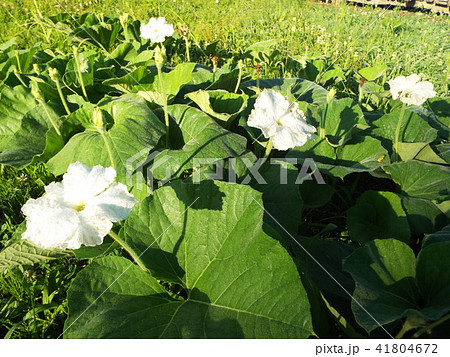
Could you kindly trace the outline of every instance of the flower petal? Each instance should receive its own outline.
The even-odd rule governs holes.
[[[62,206],[45,196],[35,200],[31,199],[21,208],[26,217],[26,223],[27,229],[22,235],[22,239],[26,239],[38,246],[44,249],[56,248],[63,249],[77,249],[82,245],[78,235],[79,219],[75,211]]]
[[[114,183],[104,192],[97,196],[92,197],[89,201],[86,202],[86,208],[81,212],[83,216],[105,218],[113,222],[124,220],[130,213],[132,208],[137,202],[134,198],[133,195],[128,192],[126,186],[120,183]]]

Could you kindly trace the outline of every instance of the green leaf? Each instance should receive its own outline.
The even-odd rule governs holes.
[[[195,63],[181,63],[175,67],[175,69],[168,73],[162,73],[162,78],[167,99],[169,105],[175,98],[175,97],[182,88],[184,86],[190,82],[196,65]],[[164,100],[158,75],[154,77],[154,82],[147,84],[142,84],[136,85],[133,89],[138,92],[136,93],[149,101],[157,103],[160,105],[164,105]]]
[[[415,158],[417,160],[433,163],[444,164],[448,163],[443,159],[443,158],[436,153],[430,145],[426,145],[417,155]]]
[[[348,210],[347,217],[347,225],[351,239],[358,242],[365,243],[375,239],[381,239],[394,238],[408,243],[411,235],[406,214],[402,207],[401,198],[395,194],[390,192],[381,192],[369,190],[363,193],[358,199],[356,204]]]
[[[273,160],[269,163],[265,163],[258,171],[265,182],[258,183],[254,180],[250,183],[251,187],[263,193],[262,197],[266,211],[265,212],[264,221],[271,225],[275,229],[276,229],[289,245],[292,240],[290,235],[295,236],[297,235],[303,205],[299,190],[299,185],[296,181],[298,176],[298,171],[296,167],[281,160]],[[280,173],[283,169],[283,174]]]
[[[351,98],[342,98],[344,99],[334,100],[322,105],[319,112],[322,118],[318,121],[323,123],[323,128],[325,132],[325,135],[329,143],[334,146],[343,146],[351,137],[351,130],[359,123],[365,123],[362,111],[358,104],[354,102]]]
[[[319,105],[327,102],[327,90],[315,83],[304,79],[283,79],[280,78],[276,79],[261,79],[259,82],[259,89],[270,89],[279,91],[286,96],[295,98],[298,101],[303,101]],[[246,88],[251,92],[255,92],[254,88],[256,87],[256,80],[251,80],[249,81],[243,82],[240,88],[247,92]]]
[[[102,134],[96,127],[87,125],[87,130],[73,136],[61,151],[48,162],[50,169],[54,175],[60,175],[66,172],[69,165],[74,162],[79,161],[89,166],[101,165],[105,167],[114,166],[117,172],[117,180],[128,185],[127,178],[133,173],[130,169],[143,154],[148,154],[154,148],[165,131],[164,126],[146,105],[143,99],[135,95],[128,95],[104,103],[100,108],[105,112],[103,118],[109,113],[113,120],[113,126]],[[84,108],[82,113],[88,117],[82,120],[87,123],[93,119],[93,108]]]
[[[4,150],[9,140],[13,137],[15,132],[19,130],[21,126],[22,119],[26,113],[38,104],[34,97],[31,94],[31,90],[23,86],[17,86],[13,88],[4,87],[0,97],[0,152]]]
[[[43,249],[36,246],[27,240],[20,240],[8,246],[0,252],[0,272],[7,268],[8,268],[20,265],[30,265],[49,260],[56,259],[72,255],[71,251],[67,250],[51,249]]]
[[[31,110],[23,116],[20,127],[13,135],[0,154],[0,163],[19,168],[22,168],[34,161],[46,161],[58,152],[64,145],[64,141],[62,137],[57,134],[46,114],[50,115],[55,123],[59,122],[59,116],[47,104],[45,109],[41,104]]]
[[[201,163],[204,165],[209,164],[224,158],[239,156],[245,150],[246,144],[246,139],[241,136],[224,129],[205,113],[197,109],[184,105],[173,105],[168,107],[169,115],[173,118],[180,129],[178,135],[178,140],[182,140],[182,147],[177,150],[165,150],[155,158],[156,165],[152,171],[155,178],[159,180],[178,177],[184,170],[194,168],[194,159],[205,159]],[[174,134],[171,138],[177,139]]]
[[[450,242],[446,241],[428,245],[422,249],[417,258],[417,270],[416,277],[418,286],[424,301],[425,307],[422,313],[428,320],[436,320],[450,311],[450,261],[448,258],[450,254]]]
[[[342,267],[344,258],[345,259],[357,248],[353,245],[332,240],[297,236],[296,239],[297,243],[292,243],[292,248],[301,265],[303,272],[311,277],[311,278],[321,291],[346,300],[349,300],[354,288],[354,281],[348,273],[344,272]]]
[[[442,228],[450,220],[432,201],[414,197],[402,196],[402,204],[407,216],[411,231],[412,234],[416,234],[431,233]]]
[[[376,66],[363,68],[358,71],[358,74],[365,78],[365,79],[369,81],[373,81],[383,75],[386,70],[387,70],[388,66],[383,64],[384,65],[378,65]]]
[[[242,111],[246,108],[247,104],[248,96],[244,94],[243,95],[227,92],[222,90],[208,91],[200,90],[198,91],[187,94],[187,97],[196,103],[202,111],[221,121],[227,122],[231,121]]]
[[[448,258],[450,251],[450,242],[443,242],[432,244],[421,250],[416,261],[413,250],[405,244],[392,238],[387,240],[376,240],[355,251],[344,263],[344,269],[350,273],[356,282],[356,286],[353,296],[352,309],[359,324],[369,332],[377,327],[397,320],[404,317],[416,318],[427,321],[435,321],[450,311],[450,262]]]
[[[435,243],[446,242],[450,242],[450,224],[446,226],[441,230],[427,235],[423,241],[423,248],[427,247],[427,246]]]
[[[401,188],[406,195],[431,200],[437,199],[441,196],[445,197],[449,195],[449,187],[448,183],[449,178],[450,168],[448,167],[417,161],[409,161],[405,162],[396,163],[383,167],[383,168]]]
[[[372,172],[385,164],[389,163],[389,159],[387,150],[383,148],[379,141],[369,136],[356,136],[345,145],[336,149],[331,146],[326,139],[315,138],[315,140],[307,142],[304,146],[291,149],[288,153],[286,157],[297,158],[301,164],[307,159],[313,159],[315,163],[321,172],[329,175],[342,178],[351,173],[356,172]]]
[[[414,281],[416,263],[414,253],[406,244],[394,239],[375,240],[368,243],[363,247],[358,249],[344,261],[344,270],[348,271],[356,282],[356,286],[353,295],[352,308],[357,322],[369,332],[382,325],[399,319],[415,312],[418,307],[418,291]]]
[[[320,184],[313,180],[308,180],[303,182],[300,186],[300,192],[303,203],[306,208],[316,208],[321,207],[328,203],[331,199],[335,192],[335,189],[331,186],[327,184]]]
[[[307,298],[294,264],[288,254],[277,241],[266,235],[262,229],[263,210],[260,194],[246,186],[209,181],[203,181],[198,185],[176,182],[155,191],[154,195],[135,206],[125,225],[126,240],[138,252],[146,252],[140,257],[151,271],[152,275],[144,272],[124,258],[108,257],[94,261],[75,278],[69,291],[69,317],[66,323],[66,337],[75,338],[87,337],[196,338],[304,338],[312,334],[311,319]],[[186,299],[171,297],[158,284],[156,279],[167,279],[170,271],[173,277],[186,291]]]
[[[437,130],[433,128],[423,119],[417,114],[407,109],[404,111],[404,117],[401,124],[399,135],[399,142],[418,143],[416,142],[425,143],[432,143],[437,137]],[[400,115],[401,108],[397,108],[390,113],[384,115],[380,118],[374,121],[373,124],[372,134],[380,139],[386,149],[391,150],[393,145],[396,128]]]

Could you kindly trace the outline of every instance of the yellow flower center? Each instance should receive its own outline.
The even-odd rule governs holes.
[[[81,201],[81,202],[76,205],[75,205],[74,209],[78,212],[80,212],[84,210],[86,206],[85,202]]]

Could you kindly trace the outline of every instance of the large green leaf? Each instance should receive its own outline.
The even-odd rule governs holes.
[[[291,243],[292,240],[290,236],[296,236],[301,217],[302,203],[302,199],[300,195],[299,186],[296,182],[299,174],[296,167],[281,160],[271,160],[270,164],[268,163],[264,164],[258,171],[263,180],[252,180],[250,185],[257,190],[263,193],[262,197],[264,204],[266,210],[264,220],[274,228],[284,237],[287,243]]]
[[[399,141],[413,143],[417,142],[430,143],[434,141],[437,137],[437,130],[433,128],[423,119],[417,114],[409,110],[405,110],[404,117],[401,124],[399,135]],[[374,128],[372,130],[373,135],[379,137],[386,149],[391,150],[394,139],[396,128],[400,115],[401,109],[397,108],[390,113],[384,115],[380,118],[374,121],[373,124]]]
[[[405,244],[394,239],[376,240],[355,251],[344,263],[344,269],[350,273],[356,282],[356,286],[353,296],[352,308],[358,323],[369,332],[379,326],[392,322],[404,317],[408,317],[421,323],[437,320],[450,310],[450,262],[448,258],[450,251],[450,242],[444,242],[432,244],[421,250],[416,261],[413,250]]]
[[[49,260],[70,256],[72,252],[68,250],[50,249],[43,249],[36,246],[26,240],[20,240],[17,242],[13,243],[0,251],[0,272],[7,268],[20,265],[29,265]]]
[[[439,198],[440,196],[447,197],[449,194],[449,188],[450,168],[445,166],[438,165],[417,161],[410,161],[406,162],[402,162],[383,167],[383,168],[401,188],[403,192],[410,196],[426,199],[434,200]]]
[[[80,122],[87,127],[86,131],[74,135],[60,152],[50,160],[48,164],[53,174],[58,175],[63,174],[71,163],[79,161],[89,166],[101,165],[105,167],[114,166],[117,172],[117,177],[120,182],[127,183],[127,179],[133,172],[129,171],[130,166],[136,165],[135,155],[142,156],[143,151],[148,154],[156,145],[165,131],[164,126],[147,106],[142,99],[135,95],[131,95],[105,102],[101,107],[106,122],[109,114],[114,122],[111,128],[103,133],[95,126],[86,124],[93,119],[93,108],[84,108],[80,116]],[[84,115],[89,117],[83,119]]]
[[[178,139],[175,134],[171,137],[175,141],[181,141],[183,146],[176,150],[165,150],[156,157],[154,167],[152,171],[155,178],[160,180],[172,177],[178,177],[184,170],[193,168],[194,163],[194,159],[203,159],[202,164],[204,165],[225,158],[238,156],[245,150],[246,144],[246,139],[241,136],[224,129],[205,113],[197,109],[184,105],[173,105],[168,108],[169,115],[173,118],[180,129],[178,133]]]
[[[9,140],[13,137],[14,133],[20,129],[21,125],[22,119],[27,112],[39,104],[31,94],[31,91],[27,88],[23,86],[17,86],[13,88],[6,87],[1,93],[0,100],[0,152],[3,151]]]
[[[303,272],[311,277],[314,282],[322,292],[326,292],[332,296],[342,298],[349,300],[354,288],[354,281],[348,273],[344,272],[342,267],[344,259],[348,257],[355,249],[354,245],[344,243],[327,239],[313,238],[297,236],[296,243],[292,243],[292,248],[301,265]]]
[[[445,242],[450,242],[450,224],[446,226],[441,230],[427,235],[423,241],[423,248],[424,248],[429,245],[436,243]]]
[[[448,223],[450,218],[448,217],[430,200],[413,197],[403,196],[402,199],[402,205],[406,213],[412,234],[432,233],[440,229]]]
[[[201,110],[215,118],[225,122],[232,121],[240,112],[246,108],[248,96],[244,94],[236,94],[221,90],[208,91],[202,90],[201,90],[187,94],[187,97],[196,103]]]
[[[365,124],[364,117],[361,109],[358,104],[354,102],[350,97],[337,100],[332,100],[321,106],[319,112],[320,118],[317,118],[320,126],[319,133],[322,129],[329,143],[334,146],[343,146],[351,137],[351,130],[359,123]]]
[[[259,81],[259,89],[271,89],[276,90],[289,97],[293,97],[297,100],[319,105],[327,102],[327,90],[315,83],[304,79],[291,78],[285,79],[278,78],[276,79],[263,79]],[[242,83],[240,88],[245,89],[254,89],[257,84],[255,79]]]
[[[191,81],[196,64],[194,63],[183,63],[178,65],[170,72],[166,73],[162,73],[162,77],[165,93],[168,103],[171,103],[182,88]],[[157,103],[160,105],[164,105],[164,96],[161,87],[159,77],[152,74],[154,79],[151,83],[135,85],[134,89],[137,93],[148,101]]]
[[[246,186],[203,180],[199,185],[177,181],[156,191],[153,195],[135,206],[125,225],[126,241],[138,252],[143,252],[141,258],[153,274],[145,273],[123,258],[108,257],[95,261],[76,277],[69,291],[69,307],[70,315],[66,323],[66,337],[77,338],[85,337],[200,338],[235,338],[239,337],[256,338],[303,338],[312,334],[309,304],[294,263],[281,245],[262,231],[263,208],[260,194]],[[186,290],[186,298],[175,299],[168,296],[155,280],[175,281]]]
[[[422,249],[417,258],[417,270],[416,277],[418,286],[424,301],[425,307],[423,313],[429,320],[436,320],[442,316],[450,310],[450,261],[448,258],[450,255],[450,243],[449,241],[432,244]]]
[[[401,198],[395,194],[390,192],[382,192],[369,190],[363,193],[358,199],[356,204],[348,210],[347,217],[347,224],[350,236],[352,240],[364,243],[368,242],[374,239],[379,239],[394,238],[408,243],[411,235],[406,214],[402,207]]]
[[[331,146],[326,139],[321,139],[317,137],[312,141],[308,141],[304,146],[291,149],[288,153],[286,157],[299,159],[299,163],[303,163],[307,159],[313,159],[315,163],[321,172],[330,175],[342,178],[351,173],[356,172],[369,172],[373,171],[389,162],[388,151],[384,149],[379,141],[369,136],[356,136],[346,144],[336,149]]]
[[[356,250],[344,263],[344,269],[351,274],[356,283],[356,287],[353,295],[352,308],[357,322],[369,332],[378,327],[406,316],[419,306],[418,293],[414,278],[416,265],[414,253],[406,244],[394,239],[375,240]]]
[[[64,145],[64,139],[56,132],[47,116],[48,115],[52,117],[52,121],[59,126],[59,116],[47,104],[45,110],[42,103],[24,115],[21,121],[21,126],[13,135],[0,154],[0,163],[19,168],[23,168],[29,164],[34,160],[41,160],[46,161],[59,151]]]

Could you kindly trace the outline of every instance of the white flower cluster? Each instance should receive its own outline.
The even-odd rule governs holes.
[[[435,97],[437,93],[434,91],[432,83],[427,81],[420,81],[420,76],[416,74],[412,74],[408,77],[402,76],[397,77],[389,81],[390,90],[393,100],[398,99],[403,102],[410,105],[422,105],[427,99]]]
[[[164,17],[159,17],[157,18],[151,18],[148,24],[141,25],[140,32],[141,30],[141,36],[145,39],[150,39],[154,43],[159,43],[163,42],[168,37],[172,36],[174,32],[174,29],[172,24],[167,23]]]
[[[90,246],[100,245],[112,227],[113,223],[125,219],[129,214],[132,208],[137,202],[123,184],[114,182],[117,173],[112,167],[106,168],[99,165],[92,167],[77,162],[70,165],[67,172],[63,177],[63,181],[58,183],[54,182],[45,187],[46,194],[37,199],[29,199],[21,209],[26,217],[27,230],[22,234],[22,239],[26,239],[42,248],[78,249],[81,245]]]
[[[304,145],[309,140],[313,139],[313,134],[317,130],[312,126],[307,123],[304,114],[298,107],[298,103],[290,102],[279,92],[265,89],[259,95],[255,102],[255,106],[250,115],[247,122],[249,126],[261,129],[266,138],[272,138],[274,148],[281,150],[287,150],[294,147]]]

